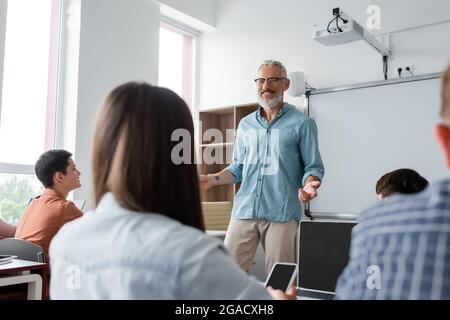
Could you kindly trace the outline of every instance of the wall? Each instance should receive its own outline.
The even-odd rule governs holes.
[[[447,0],[434,0],[431,2],[426,1],[396,0],[372,0],[372,3],[380,7],[382,15],[382,32],[390,32],[394,31],[414,28],[420,26],[429,25],[444,21],[449,21],[450,17],[449,9],[449,4]]]
[[[379,4],[381,8],[382,28],[377,34],[411,27],[414,21],[420,25],[425,14],[425,23],[450,18],[450,2],[443,0],[434,0],[429,13],[423,11],[424,1],[418,0],[412,1],[394,0],[387,1],[381,0],[323,0],[319,1],[291,0],[270,1],[266,0],[218,0],[216,30],[204,33],[201,38],[200,57],[200,73],[199,102],[197,107],[214,107],[253,102],[256,101],[254,84],[252,80],[256,75],[256,70],[261,61],[267,58],[274,58],[282,61],[290,71],[302,70],[306,75],[310,84],[317,88],[378,80],[383,78],[381,56],[363,41],[339,46],[325,47],[312,39],[312,28],[314,24],[325,27],[331,16],[332,7],[341,7],[361,24],[365,26],[368,18],[366,11],[369,4]],[[395,77],[397,67],[413,63],[416,75],[442,71],[450,59],[450,42],[445,40],[450,32],[450,24],[446,23],[397,33],[393,34],[391,41],[394,52],[394,60],[390,62],[390,77]],[[299,104],[301,100],[288,98],[288,101]],[[397,2],[404,6],[400,8],[396,7]]]
[[[374,2],[382,7],[382,26],[387,25],[376,33],[411,28],[413,21],[420,21],[423,5],[417,7],[422,1],[409,1],[408,14],[401,15],[401,10],[394,11],[388,0],[323,0],[314,2],[301,0],[281,0],[277,1],[259,0],[182,0],[133,0],[133,6],[126,0],[82,0],[78,90],[78,106],[76,126],[76,144],[75,155],[77,164],[83,173],[82,179],[83,187],[74,193],[74,199],[90,199],[90,149],[94,123],[99,104],[108,91],[118,84],[130,80],[144,80],[156,83],[158,76],[159,2],[216,27],[213,31],[205,31],[198,42],[198,79],[196,107],[213,107],[252,102],[256,100],[253,80],[258,63],[269,57],[274,57],[284,62],[290,71],[303,70],[313,86],[319,88],[382,79],[381,57],[363,42],[334,47],[322,46],[311,39],[313,24],[326,25],[330,17],[331,8],[339,6],[358,21],[365,25],[367,6]],[[419,29],[409,30],[394,34],[392,41],[394,52],[390,76],[394,76],[395,66],[413,63],[417,75],[442,70],[450,57],[450,43],[444,40],[450,31],[450,24],[440,24]],[[442,12],[450,12],[450,4],[444,0],[435,0],[433,14],[426,12],[425,24],[447,18]],[[287,100],[299,105],[303,100],[288,97]]]
[[[188,16],[210,26],[215,26],[216,22],[216,0],[159,0],[160,4],[166,5]]]
[[[74,192],[74,199],[88,199],[86,210],[92,207],[91,192],[89,187],[91,174],[90,167],[91,144],[96,114],[102,100],[112,88],[127,81],[135,80],[156,83],[158,76],[159,10],[159,3],[151,0],[134,0],[131,6],[129,0],[83,0],[81,6],[81,17],[78,89],[78,103],[76,129],[76,147],[75,154],[77,166],[82,172],[81,178],[83,187]]]

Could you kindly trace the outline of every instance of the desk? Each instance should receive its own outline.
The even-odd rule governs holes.
[[[211,236],[216,237],[223,240],[225,238],[227,230],[206,230],[206,234]]]
[[[42,289],[43,283],[42,276],[37,273],[29,273],[32,271],[41,272],[44,277],[47,269],[47,264],[17,259],[13,259],[11,262],[4,264],[0,265],[0,286],[4,286],[28,283],[28,289],[27,296],[28,300],[42,300]]]

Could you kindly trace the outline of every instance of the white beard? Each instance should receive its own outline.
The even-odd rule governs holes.
[[[283,98],[282,95],[282,94],[276,96],[269,100],[268,101],[263,99],[259,93],[258,93],[257,97],[258,99],[258,103],[264,108],[268,108],[272,109],[276,107],[281,103]]]

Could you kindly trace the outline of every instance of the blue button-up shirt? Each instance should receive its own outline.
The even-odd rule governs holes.
[[[300,220],[301,205],[298,196],[298,190],[304,183],[307,177],[312,175],[322,179],[324,174],[324,169],[318,146],[317,128],[314,121],[288,103],[285,103],[274,120],[270,124],[261,114],[261,107],[256,111],[241,120],[238,127],[233,154],[233,163],[225,169],[233,174],[237,182],[241,182],[241,186],[235,197],[232,216],[237,219],[265,219],[278,222],[285,222],[294,218]]]
[[[95,210],[87,213],[82,217],[64,225],[53,239],[50,246],[51,279],[50,294],[52,299],[68,299],[72,300],[87,299],[167,299],[177,300],[216,299],[222,300],[271,299],[263,284],[246,274],[232,259],[225,248],[222,241],[210,237],[199,230],[182,224],[175,220],[157,213],[131,211],[122,207],[112,193],[106,193]]]

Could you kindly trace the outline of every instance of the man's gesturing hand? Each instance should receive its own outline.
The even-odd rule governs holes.
[[[308,201],[317,197],[317,190],[321,184],[321,182],[319,181],[310,181],[306,183],[304,187],[299,189],[298,194],[299,200],[304,203],[308,202]]]
[[[211,176],[204,175],[200,175],[199,178],[200,186],[201,190],[207,190],[213,186],[214,185],[212,180],[213,180]]]

